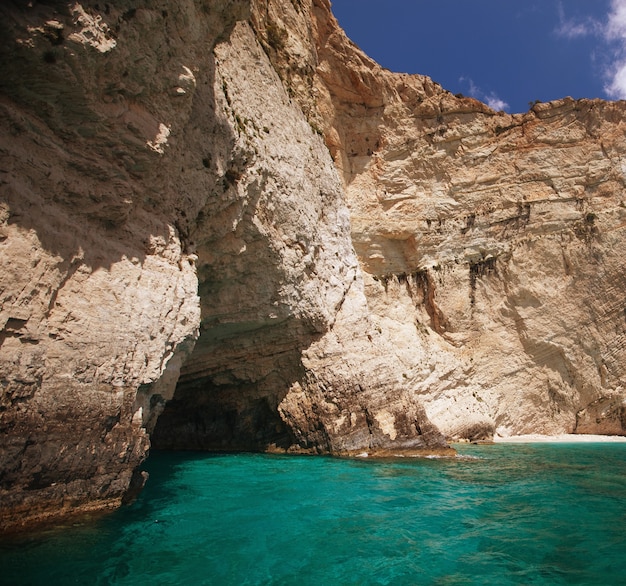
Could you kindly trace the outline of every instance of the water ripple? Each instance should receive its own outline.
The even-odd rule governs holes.
[[[370,584],[417,585],[624,584],[623,556],[626,546],[626,445],[510,445],[462,446],[456,459],[383,461],[250,455],[154,454],[147,463],[152,478],[137,503],[108,517],[0,543],[1,584],[187,585],[366,585]]]

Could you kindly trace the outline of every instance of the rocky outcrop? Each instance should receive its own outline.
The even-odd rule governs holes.
[[[473,99],[452,96],[428,78],[385,72],[345,38],[324,0],[120,2],[11,2],[0,7],[0,109],[0,260],[3,278],[0,290],[0,526],[5,528],[71,512],[116,506],[142,486],[140,467],[150,444],[164,448],[352,454],[450,453],[443,436],[479,440],[498,434],[579,432],[624,433],[624,264],[620,256],[626,212],[623,201],[623,103],[566,100],[536,106],[526,115],[499,114]]]
[[[50,3],[11,3],[2,6],[0,150],[2,154],[0,257],[2,275],[0,322],[0,474],[1,524],[17,524],[71,511],[117,506],[131,485],[141,485],[141,476],[133,473],[148,453],[149,441],[147,431],[155,398],[172,396],[182,362],[193,346],[200,320],[195,262],[184,241],[184,195],[175,180],[184,161],[184,148],[168,143],[168,133],[179,135],[192,114],[189,93],[197,83],[188,66],[212,46],[194,45],[184,54],[182,39],[171,37],[171,44],[179,43],[179,53],[169,61],[167,46],[143,44],[140,34],[154,14],[134,14],[137,24],[130,26],[131,12],[109,8],[106,16],[80,4]]]
[[[408,395],[387,339],[379,335],[370,319],[360,269],[351,242],[349,218],[339,177],[315,124],[306,118],[287,80],[284,86],[277,72],[283,70],[281,56],[298,54],[297,46],[310,50],[303,57],[311,59],[311,18],[305,7],[286,2],[269,5],[270,13],[254,5],[250,22],[240,22],[226,41],[215,47],[217,108],[234,127],[237,138],[230,165],[234,170],[218,200],[208,201],[192,236],[197,254],[202,312],[200,338],[183,371],[174,399],[167,405],[155,428],[153,440],[155,447],[224,450],[279,450],[344,454],[390,450],[446,449],[444,440],[429,423],[421,404]],[[293,21],[278,24],[279,15],[291,16]],[[301,66],[304,71],[314,71],[311,64]],[[304,24],[298,44],[298,24]]]
[[[384,70],[352,46],[320,0],[314,13],[318,47],[318,107],[329,147],[344,180],[352,224],[352,238],[364,275],[366,296],[375,322],[390,340],[402,362],[410,388],[420,396],[432,421],[449,437],[475,439],[493,435],[576,432],[625,434],[622,413],[625,402],[625,267],[622,255],[626,223],[624,143],[625,103],[569,99],[535,104],[528,113],[513,115],[493,111],[473,99],[453,96],[426,77],[393,74]]]
[[[371,324],[339,176],[322,139],[267,57],[283,50],[283,30],[259,19],[263,9],[246,1],[226,0],[219,2],[15,3],[2,6],[2,224],[1,228],[2,298],[0,453],[1,524],[5,528],[71,512],[115,506],[143,483],[138,467],[147,454],[150,433],[158,447],[326,452],[447,450],[443,436],[430,424],[419,402],[395,391],[400,369],[389,366],[388,347]],[[296,24],[312,35],[310,9],[288,1],[286,8]]]

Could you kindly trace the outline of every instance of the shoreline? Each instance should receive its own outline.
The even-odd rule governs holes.
[[[493,443],[615,443],[626,442],[626,436],[582,434],[564,434],[552,435],[530,434],[525,435],[511,436],[506,437],[494,436]]]

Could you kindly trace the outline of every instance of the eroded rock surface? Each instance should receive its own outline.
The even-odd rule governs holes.
[[[330,150],[343,176],[352,220],[352,238],[364,275],[366,296],[376,324],[387,335],[403,365],[410,388],[420,396],[432,421],[450,437],[477,439],[494,435],[577,432],[623,434],[626,321],[624,248],[626,244],[625,157],[626,104],[567,99],[535,105],[528,113],[513,115],[492,111],[474,99],[455,97],[425,77],[393,74],[382,69],[349,43],[320,0],[314,13],[318,45],[318,107]]]
[[[11,2],[0,7],[0,125],[0,303],[0,526],[7,527],[69,512],[116,506],[143,483],[138,468],[151,444],[168,448],[350,454],[450,453],[443,436],[476,440],[520,433],[624,433],[624,353],[626,334],[624,287],[624,104],[585,100],[537,104],[526,114],[497,113],[473,99],[454,97],[428,78],[384,71],[344,37],[324,0],[120,2]]]
[[[446,450],[444,438],[429,422],[419,402],[394,393],[399,370],[388,365],[386,341],[372,352],[370,321],[341,182],[322,138],[268,58],[285,51],[286,32],[270,22],[265,5],[225,0],[220,2],[12,3],[2,6],[2,203],[1,212],[2,312],[0,448],[2,526],[9,527],[75,511],[115,506],[142,482],[137,468],[146,455],[152,431],[157,445],[190,448],[279,450],[346,453],[365,450]],[[290,2],[269,6],[308,35],[301,49],[314,56],[310,7]],[[350,344],[355,356],[343,356],[343,343]]]
[[[199,341],[182,371],[175,398],[167,404],[152,436],[155,447],[224,450],[259,450],[345,454],[393,450],[407,452],[423,450],[449,452],[442,434],[429,422],[422,405],[410,393],[388,340],[380,336],[370,318],[361,271],[352,245],[349,218],[341,182],[315,120],[316,112],[297,100],[289,73],[294,71],[305,76],[300,94],[309,100],[316,57],[310,8],[305,2],[253,3],[250,21],[238,23],[227,40],[216,45],[216,109],[235,130],[237,140],[220,196],[208,202],[192,236],[197,251],[202,317]]]
[[[1,266],[0,355],[0,475],[1,525],[15,525],[67,512],[118,505],[130,486],[142,484],[135,472],[150,447],[147,430],[153,423],[152,407],[173,394],[181,364],[197,338],[200,316],[195,260],[185,240],[185,219],[192,196],[177,180],[187,163],[182,131],[192,120],[193,94],[198,82],[190,68],[212,49],[214,38],[237,22],[231,6],[223,6],[212,21],[190,22],[190,6],[172,9],[164,3],[154,10],[108,5],[105,12],[80,3],[18,3],[2,5],[1,90],[1,148],[0,259]],[[169,26],[153,43],[143,36]]]

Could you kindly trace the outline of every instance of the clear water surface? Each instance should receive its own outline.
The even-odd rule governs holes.
[[[239,454],[225,455],[154,453],[146,463],[151,479],[137,502],[108,516],[0,541],[0,583],[10,585],[300,585],[557,585],[561,584],[626,585],[626,444],[547,444],[459,446],[460,459],[367,460]]]

